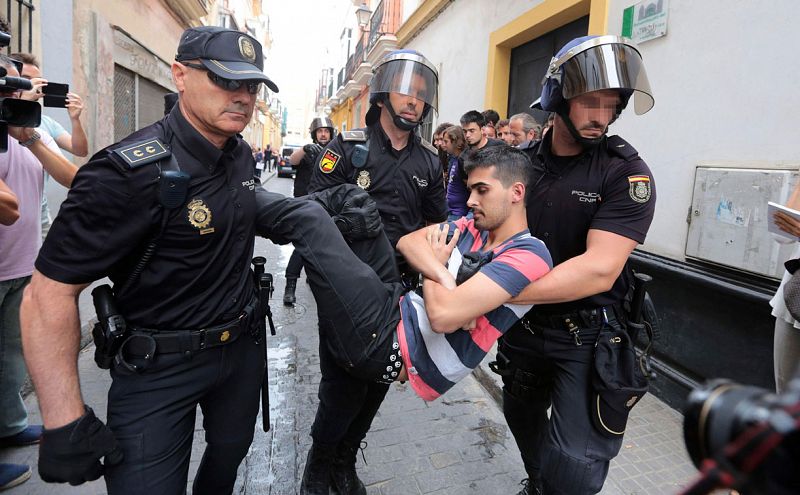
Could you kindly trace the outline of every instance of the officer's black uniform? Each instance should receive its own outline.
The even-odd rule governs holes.
[[[504,377],[504,414],[520,449],[527,472],[532,480],[545,479],[545,493],[595,493],[601,489],[606,476],[610,459],[617,455],[623,436],[611,440],[594,430],[589,414],[590,369],[595,341],[603,322],[603,308],[612,326],[625,325],[622,305],[630,284],[627,266],[609,291],[574,302],[536,306],[502,338],[499,349],[519,371],[513,377]],[[585,252],[588,230],[593,229],[611,232],[643,243],[652,219],[655,205],[655,190],[650,170],[633,147],[617,136],[604,138],[600,144],[575,157],[555,157],[550,151],[552,133],[548,133],[542,141],[528,144],[525,149],[535,168],[526,202],[528,222],[531,234],[544,241],[556,265]],[[552,417],[548,420],[546,410],[552,404]]]
[[[442,173],[435,150],[412,133],[406,148],[400,151],[395,150],[378,121],[364,129],[340,133],[318,157],[308,192],[314,192],[344,183],[355,183],[370,193],[377,203],[386,233],[393,247],[403,235],[421,228],[427,222],[443,222],[447,216]],[[364,437],[388,389],[388,385],[364,380],[351,375],[336,363],[325,339],[328,322],[320,321],[320,366],[322,374],[319,391],[320,402],[311,434],[316,444],[331,446],[341,444],[349,447],[357,446]],[[359,168],[353,165],[352,160],[357,145],[368,146],[368,156],[363,166]]]
[[[230,138],[221,151],[200,135],[175,106],[169,116],[95,155],[78,174],[35,264],[46,277],[68,284],[83,284],[109,276],[115,285],[117,304],[129,327],[140,330],[173,331],[170,352],[161,353],[161,342],[152,362],[139,374],[117,365],[110,370],[113,380],[108,399],[108,424],[124,450],[124,463],[105,471],[109,493],[183,493],[186,486],[197,403],[202,408],[208,445],[194,482],[194,493],[229,493],[235,483],[237,468],[252,440],[259,403],[259,387],[265,363],[249,332],[257,323],[253,311],[255,290],[249,266],[254,246],[254,193],[253,160],[250,148],[240,137]],[[158,150],[155,139],[171,148],[181,170],[191,175],[185,203],[173,211],[159,208],[158,177],[163,161],[138,165],[135,158]],[[136,282],[119,291],[155,233],[160,232],[163,215],[168,215],[157,249]],[[135,364],[145,364],[133,343],[126,359]],[[226,333],[190,331],[217,326],[231,321]],[[114,152],[125,149],[133,164]]]

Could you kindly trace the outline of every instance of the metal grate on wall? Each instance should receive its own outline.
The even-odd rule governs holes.
[[[135,73],[118,65],[115,65],[114,72],[114,139],[116,143],[136,130],[136,106]]]
[[[4,18],[9,27],[9,33],[12,37],[10,45],[5,49],[5,53],[24,52],[33,53],[33,13],[35,9],[33,1],[29,0],[0,0],[0,13]]]
[[[163,97],[169,90],[119,65],[115,65],[114,76],[114,141],[119,141],[135,131],[159,120],[163,117],[164,105]]]

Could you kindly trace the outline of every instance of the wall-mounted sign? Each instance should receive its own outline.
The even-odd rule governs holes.
[[[629,38],[638,43],[648,41],[665,35],[667,31],[668,11],[668,0],[643,0],[623,11],[622,35]]]

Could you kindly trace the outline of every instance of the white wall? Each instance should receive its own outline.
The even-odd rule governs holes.
[[[657,184],[658,200],[655,218],[644,249],[682,260],[687,236],[686,214],[691,203],[695,171],[697,165],[720,164],[726,166],[760,168],[797,168],[800,164],[800,149],[798,128],[800,57],[795,44],[797,5],[796,0],[777,0],[767,3],[742,0],[670,0],[667,36],[640,44],[641,50],[656,101],[653,111],[637,117],[630,108],[612,128],[612,133],[621,135],[637,148],[652,170]],[[609,34],[620,34],[622,10],[634,2],[626,0],[613,0],[609,10]]]
[[[795,46],[798,5],[795,0],[776,0],[767,3],[742,0],[670,0],[667,36],[646,42],[640,46],[656,101],[654,109],[640,117],[629,108],[611,129],[611,134],[620,134],[637,149],[653,170],[658,192],[658,207],[644,249],[683,261],[687,234],[686,214],[691,203],[695,169],[699,164],[754,168],[800,168],[800,145],[797,114],[800,109],[800,52]],[[465,111],[473,109],[483,110],[487,68],[489,34],[540,3],[534,0],[492,1],[465,0],[452,3],[407,45],[428,57],[440,70],[439,121],[456,122]],[[609,9],[608,33],[620,34],[622,11],[635,0],[612,0]]]
[[[439,68],[439,111],[438,122],[447,121],[457,123],[462,114],[470,110],[484,110],[489,38],[491,33],[542,2],[538,0],[491,1],[463,0],[452,3],[419,34],[409,42],[406,48],[418,50]]]

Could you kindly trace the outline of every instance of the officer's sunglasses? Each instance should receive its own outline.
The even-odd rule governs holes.
[[[236,91],[240,89],[242,85],[246,85],[248,94],[254,95],[258,93],[261,81],[255,80],[233,80],[224,78],[210,71],[205,67],[199,64],[180,62],[185,66],[206,72],[209,78],[214,84],[223,89],[229,91]]]

